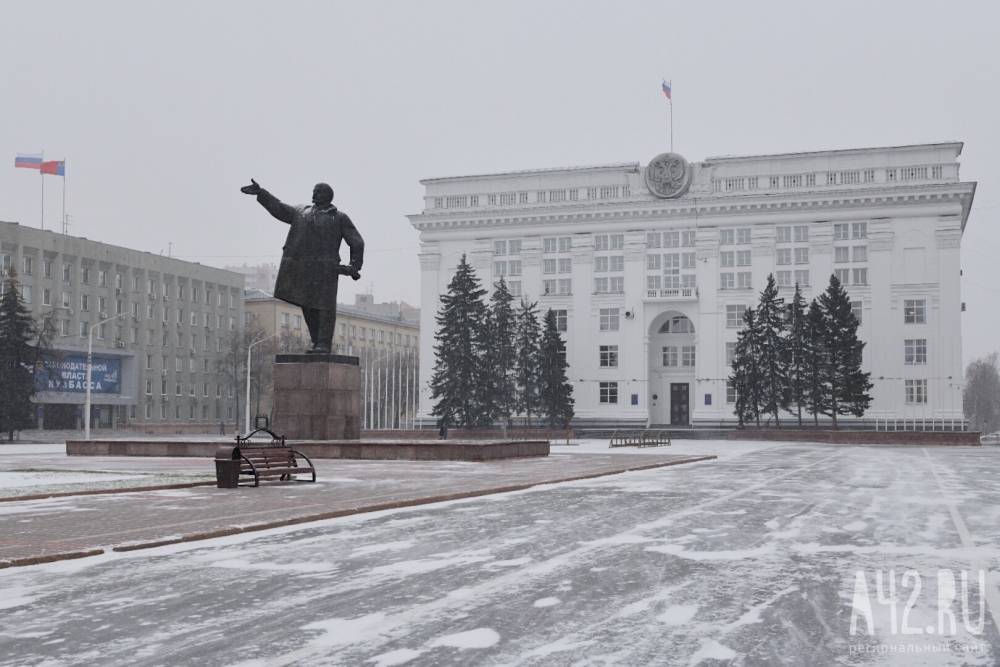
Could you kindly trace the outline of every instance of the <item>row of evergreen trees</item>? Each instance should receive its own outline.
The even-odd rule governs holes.
[[[820,415],[830,416],[836,429],[838,415],[862,416],[870,403],[870,373],[861,372],[862,352],[865,344],[857,337],[858,321],[852,311],[849,297],[838,279],[832,275],[827,289],[807,306],[797,284],[791,303],[786,304],[779,297],[773,275],[769,275],[756,309],[748,308],[744,314],[744,328],[739,332],[730,379],[736,390],[735,409],[741,425],[748,423],[760,425],[762,416],[773,416],[774,426],[779,426],[781,411],[789,411],[796,415],[801,427],[804,412],[811,414],[816,425]]]
[[[539,323],[537,305],[522,298],[517,306],[503,279],[497,283],[488,304],[484,300],[486,291],[463,255],[436,317],[437,327],[435,348],[436,362],[431,382],[431,396],[435,403],[432,414],[449,426],[476,427],[503,423],[510,426],[515,415],[523,415],[530,427],[532,416],[542,416],[550,426],[566,426],[573,417],[572,387],[566,377],[565,344],[558,331],[555,315],[550,309],[544,319],[544,327]]]

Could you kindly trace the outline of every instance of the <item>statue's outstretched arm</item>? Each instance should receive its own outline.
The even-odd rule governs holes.
[[[294,221],[297,211],[295,207],[284,203],[264,189],[261,189],[257,195],[257,201],[274,217],[283,222],[290,224]]]
[[[363,239],[351,220],[345,214],[343,229],[343,239],[350,248],[350,265],[359,273],[363,265],[364,243]]]

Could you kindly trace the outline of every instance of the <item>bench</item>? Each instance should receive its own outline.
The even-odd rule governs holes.
[[[623,432],[615,431],[612,435],[609,441],[609,447],[615,447],[632,446],[641,447],[664,446],[670,446],[671,442],[668,431],[653,431],[645,430],[643,431],[629,431]]]
[[[252,477],[254,487],[258,487],[261,480],[291,480],[305,482],[316,482],[315,467],[304,454],[287,446],[281,445],[271,445],[245,446],[241,445],[220,447],[216,454],[217,481],[219,488],[235,488],[243,482],[248,485]],[[299,475],[309,475],[310,479],[298,479]]]
[[[303,481],[316,482],[315,468],[310,460],[303,454],[289,447],[284,447],[262,446],[264,447],[237,447],[241,462],[239,475],[241,479],[245,477],[252,477],[254,481],[254,487],[259,486],[260,479],[272,479],[277,478],[282,481],[287,481],[301,474],[310,474],[312,479],[298,479],[294,481]],[[300,464],[299,459],[305,462]]]

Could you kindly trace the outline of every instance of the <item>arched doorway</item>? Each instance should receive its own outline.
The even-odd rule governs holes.
[[[694,324],[688,316],[678,311],[668,311],[656,317],[651,324],[649,339],[649,353],[650,423],[656,425],[689,426],[696,364],[696,333]]]

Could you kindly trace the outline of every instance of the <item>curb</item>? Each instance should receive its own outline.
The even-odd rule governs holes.
[[[190,534],[174,538],[120,545],[110,548],[114,552],[128,552],[265,530],[355,515],[443,502],[525,490],[540,486],[579,481],[632,472],[699,462],[718,459],[716,455],[703,455],[683,458],[679,460],[632,466],[614,470],[530,483],[488,488],[450,494],[432,496],[313,514],[257,524],[219,529],[211,531]],[[105,553],[104,549],[91,550],[0,561],[0,569],[88,557]],[[164,487],[150,487],[128,490],[131,492],[164,488],[183,488],[202,485],[215,485],[214,481]],[[124,493],[126,490],[103,490],[94,492],[62,494],[60,495],[92,495],[96,493]],[[56,497],[52,495],[38,498]]]
[[[84,558],[104,554],[105,549],[94,549],[85,551],[69,552],[39,556],[0,561],[0,569],[22,566],[33,565],[65,560]]]

